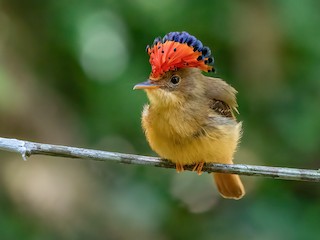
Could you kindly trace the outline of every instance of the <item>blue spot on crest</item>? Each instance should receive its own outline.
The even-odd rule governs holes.
[[[161,40],[162,40],[160,36],[156,38],[155,37],[153,44],[154,45],[155,45],[159,42],[161,42]]]
[[[187,39],[187,43],[189,46],[193,46],[197,40],[194,36],[189,36],[188,41]]]
[[[204,58],[208,58],[211,54],[211,50],[207,47],[206,46],[202,48],[202,53],[204,57]]]

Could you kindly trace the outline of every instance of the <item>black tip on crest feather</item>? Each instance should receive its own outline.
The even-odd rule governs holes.
[[[197,61],[199,61],[203,60],[203,56],[201,54],[197,59]]]
[[[208,58],[208,62],[209,64],[213,64],[214,62],[214,60],[212,56]]]

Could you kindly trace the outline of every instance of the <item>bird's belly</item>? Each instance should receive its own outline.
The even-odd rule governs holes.
[[[240,134],[240,130],[241,126],[235,125],[229,128],[229,134],[224,134],[218,135],[215,133],[214,135],[209,133],[202,136],[183,138],[167,136],[160,132],[152,131],[148,131],[147,135],[151,148],[163,158],[170,160],[175,163],[186,164],[192,164],[200,162],[208,162],[231,163],[232,161],[234,151],[235,152]]]

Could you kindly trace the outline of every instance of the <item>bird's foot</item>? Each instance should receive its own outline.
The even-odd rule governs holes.
[[[204,165],[204,162],[198,162],[200,163],[196,163],[192,170],[192,171],[196,171],[198,175],[201,175],[203,173],[202,169]]]
[[[177,163],[176,164],[176,169],[177,173],[183,172],[184,170],[183,164]]]

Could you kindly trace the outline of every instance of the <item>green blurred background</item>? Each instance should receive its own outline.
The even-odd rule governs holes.
[[[135,154],[154,155],[147,144],[140,126],[140,112],[147,99],[143,91],[132,91],[133,85],[146,79],[151,71],[145,46],[153,42],[153,38],[171,31],[187,31],[196,36],[213,51],[217,72],[213,75],[225,79],[239,91],[240,119],[244,125],[244,135],[235,161],[241,163],[319,169],[320,162],[320,2],[291,0],[267,1],[196,1],[100,0],[56,0],[36,1],[0,0],[0,136]],[[248,177],[242,177],[247,190],[247,196],[241,201],[224,200],[219,196],[210,176],[204,173],[200,178],[194,173],[176,174],[174,170],[137,166],[38,156],[33,156],[25,162],[16,154],[0,152],[0,239],[243,239],[317,239],[320,234],[320,189],[317,183],[297,182]]]

